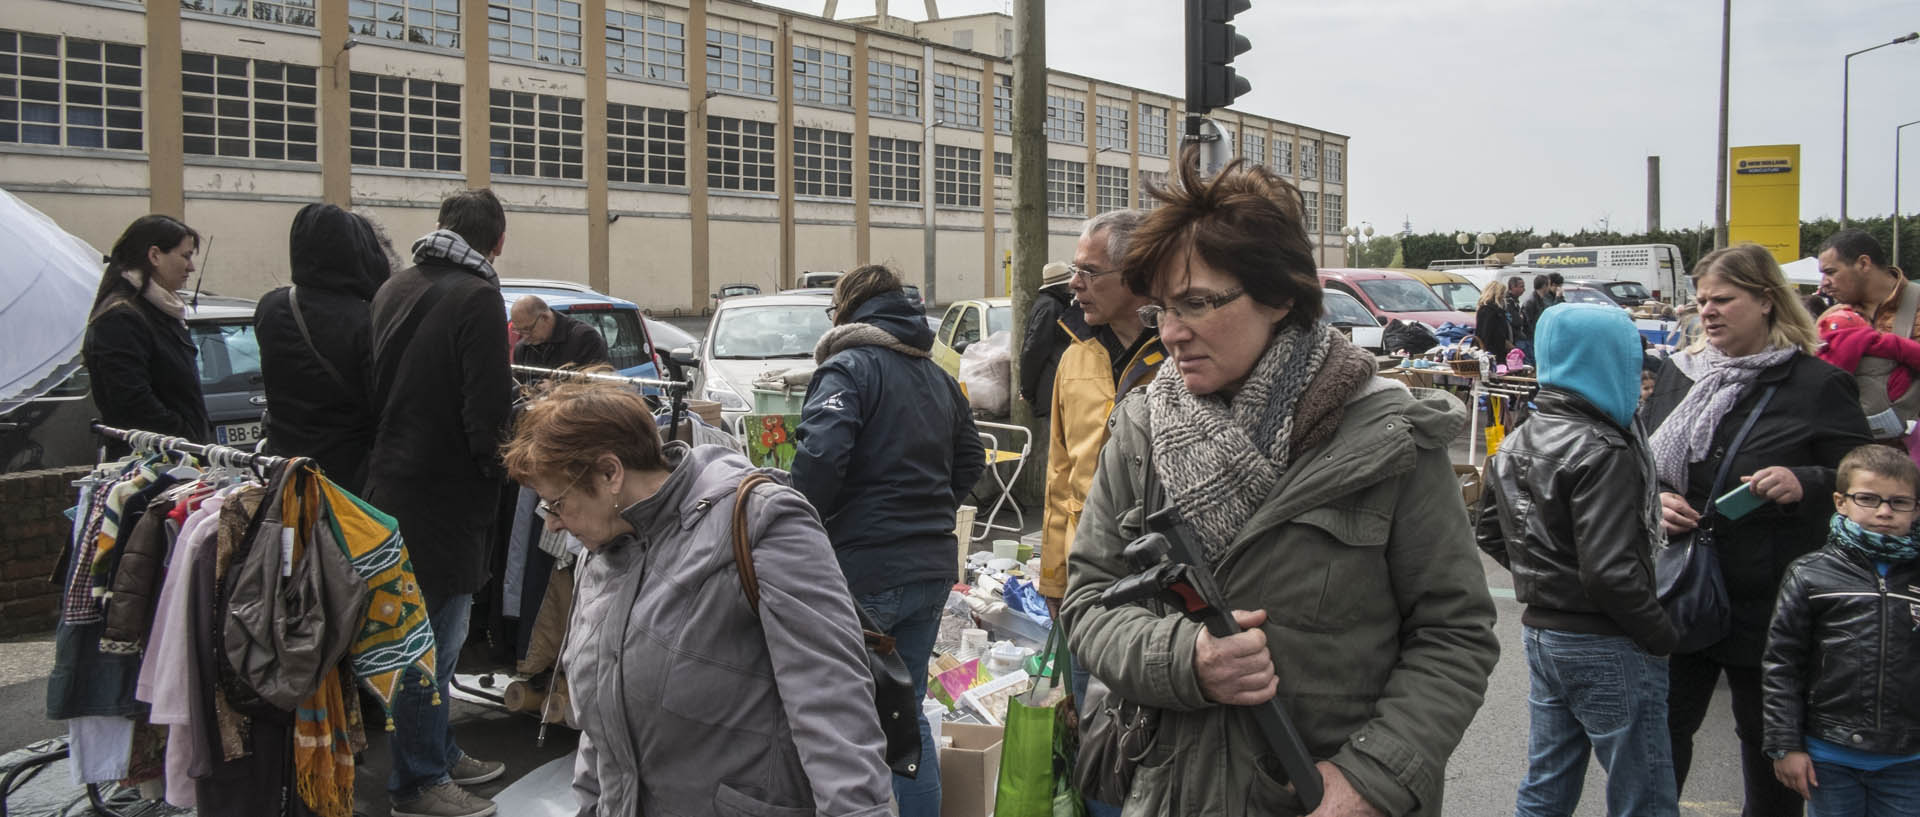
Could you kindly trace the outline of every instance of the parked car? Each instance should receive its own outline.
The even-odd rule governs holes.
[[[1569,282],[1562,286],[1562,298],[1568,303],[1588,303],[1609,306],[1622,306],[1600,289],[1587,285]]]
[[[1338,330],[1358,346],[1377,353],[1382,350],[1383,334],[1380,322],[1355,298],[1340,291],[1331,289],[1323,289],[1324,322]]]
[[[509,314],[514,302],[524,295],[537,295],[553,310],[585,323],[599,331],[607,343],[611,366],[625,377],[658,378],[664,354],[650,339],[640,308],[632,302],[597,292],[585,285],[573,282],[535,279],[502,279],[501,285],[502,296]],[[509,344],[518,343],[519,338],[509,325]]]
[[[988,298],[956,301],[948,307],[937,329],[931,357],[951,375],[958,377],[960,357],[968,346],[1001,331],[1008,331],[1013,327],[1011,298]]]
[[[694,345],[687,361],[695,365],[693,396],[720,403],[723,417],[728,424],[753,410],[752,383],[764,372],[777,370],[812,369],[815,345],[833,324],[826,313],[832,297],[819,292],[789,293],[770,295],[742,296],[721,301],[703,338]]]
[[[254,300],[202,294],[186,313],[191,338],[197,349],[201,388],[216,443],[251,449],[263,438],[262,418],[266,405],[258,344],[252,327]],[[60,386],[0,417],[0,470],[8,472],[84,464],[95,461],[99,447],[88,426],[98,413],[91,397],[91,379],[83,366]]]
[[[661,355],[666,355],[677,349],[688,348],[698,342],[697,336],[671,323],[648,317],[643,319],[643,324],[649,337]]]
[[[1383,325],[1394,319],[1418,321],[1436,329],[1447,323],[1471,326],[1472,317],[1454,310],[1425,284],[1401,270],[1373,269],[1323,268],[1318,271],[1323,288],[1335,290],[1355,298]]]
[[[1632,308],[1655,300],[1651,292],[1642,284],[1636,281],[1604,281],[1582,280],[1574,283],[1600,291],[1615,303],[1623,307]]]
[[[810,271],[801,273],[795,287],[801,289],[825,288],[831,289],[839,278],[844,275],[844,271]]]
[[[902,289],[908,300],[914,307],[924,313],[926,305],[919,287],[911,284],[903,284]]]
[[[757,285],[741,283],[723,284],[718,291],[712,295],[712,300],[717,301],[732,297],[761,294],[761,288]]]
[[[1457,311],[1472,313],[1477,312],[1477,304],[1481,287],[1465,276],[1453,271],[1418,269],[1397,269],[1401,272],[1425,284],[1437,294],[1448,306]]]

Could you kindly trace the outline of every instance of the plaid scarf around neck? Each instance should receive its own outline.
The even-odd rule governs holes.
[[[498,285],[498,276],[486,257],[469,246],[465,239],[451,230],[439,229],[415,241],[412,247],[414,263],[435,261],[455,265],[470,271],[482,279]]]
[[[1920,545],[1911,533],[1905,536],[1894,536],[1868,530],[1839,513],[1835,513],[1830,522],[1828,542],[1852,549],[1875,561],[1897,564],[1909,562],[1920,557]]]
[[[1729,357],[1708,344],[1699,353],[1683,352],[1672,357],[1674,362],[1693,382],[1692,388],[1652,434],[1649,442],[1654,456],[1660,482],[1683,496],[1688,488],[1688,465],[1703,461],[1711,454],[1714,435],[1721,421],[1763,371],[1791,358],[1798,351],[1793,348],[1772,348],[1747,356]]]
[[[1170,501],[1201,540],[1207,559],[1218,564],[1240,529],[1252,517],[1290,463],[1295,404],[1328,357],[1330,330],[1317,324],[1309,330],[1292,325],[1279,330],[1239,390],[1230,400],[1220,394],[1196,395],[1189,392],[1176,366],[1162,366],[1147,390],[1152,452]]]

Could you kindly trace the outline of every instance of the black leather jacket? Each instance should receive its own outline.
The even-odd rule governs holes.
[[[1487,490],[1477,528],[1478,546],[1513,573],[1516,599],[1527,606],[1522,622],[1536,628],[1605,635],[1626,635],[1652,655],[1670,653],[1678,637],[1656,595],[1651,555],[1652,533],[1646,503],[1655,500],[1647,485],[1654,478],[1643,447],[1586,400],[1569,391],[1548,387],[1539,391],[1536,413],[1506,438],[1487,468]]]
[[[1804,751],[1804,738],[1813,737],[1863,751],[1900,755],[1920,752],[1920,642],[1920,563],[1896,564],[1884,579],[1869,558],[1848,548],[1829,547],[1794,560],[1782,582],[1763,658],[1764,742],[1766,750]]]

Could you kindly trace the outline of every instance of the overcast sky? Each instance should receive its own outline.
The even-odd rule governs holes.
[[[1707,0],[1254,0],[1235,23],[1254,45],[1235,65],[1254,87],[1237,108],[1351,136],[1349,218],[1393,229],[1409,218],[1416,232],[1520,228],[1568,231],[1603,226],[1632,233],[1646,224],[1646,155],[1662,156],[1662,224],[1668,228],[1712,222],[1721,4]],[[1803,219],[1838,216],[1843,55],[1920,28],[1920,0],[1733,0],[1730,144],[1801,144]],[[1176,93],[1182,90],[1182,0],[1052,0],[1046,4],[1049,66],[1143,88]],[[1850,216],[1887,215],[1893,206],[1894,127],[1920,118],[1920,41],[1853,58]],[[1903,210],[1920,213],[1920,125],[1907,128]],[[1012,9],[1006,0],[940,0],[945,16]],[[891,0],[890,13],[919,20],[925,5],[917,0]],[[841,1],[840,17],[872,14],[872,1]],[[773,5],[819,14],[820,0],[774,0]]]

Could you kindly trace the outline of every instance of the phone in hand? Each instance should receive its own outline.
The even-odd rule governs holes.
[[[1714,509],[1723,517],[1731,520],[1741,518],[1766,502],[1751,491],[1750,484],[1743,484],[1714,500]]]

